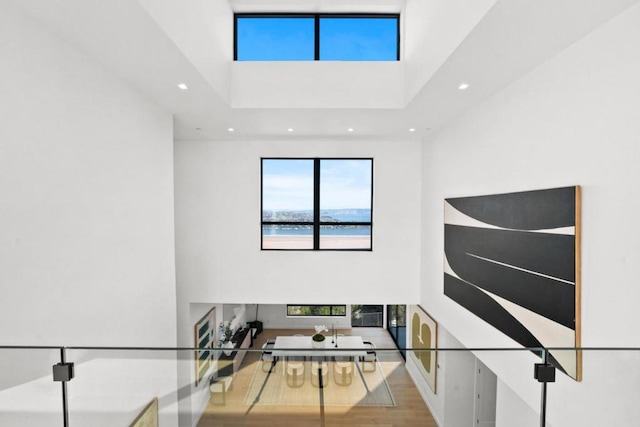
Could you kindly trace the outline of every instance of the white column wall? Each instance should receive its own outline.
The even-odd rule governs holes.
[[[637,285],[637,266],[640,262],[637,228],[633,226],[640,214],[640,191],[639,187],[640,131],[640,6],[635,6],[599,28],[525,76],[449,124],[424,144],[423,185],[423,242],[421,304],[466,347],[515,346],[514,342],[443,295],[443,199],[451,197],[479,195],[577,185],[582,185],[582,346],[639,346],[640,338],[630,327],[640,321],[636,302],[640,296],[640,289]],[[552,409],[548,418],[552,425],[574,425],[589,426],[633,424],[639,415],[629,396],[637,396],[640,391],[636,369],[627,370],[625,375],[609,371],[594,354],[585,353],[582,384],[558,373],[558,382],[550,386],[549,401]],[[514,356],[484,357],[483,361],[504,383],[501,393],[510,388],[535,411],[539,410],[540,387],[532,378],[533,356]],[[611,363],[629,367],[637,355],[611,354]],[[584,409],[602,405],[603,390],[615,390],[615,398],[608,399],[607,411],[590,411]],[[504,426],[518,425],[517,420],[504,420],[510,412],[498,407]],[[502,397],[499,402],[514,400]]]
[[[172,116],[148,100],[84,54],[58,39],[36,22],[3,1],[0,6],[0,172],[0,345],[124,346],[175,346],[176,325],[175,266],[173,227]],[[127,425],[153,396],[161,398],[162,425],[170,425],[176,416],[167,415],[176,379],[175,361],[164,359],[144,364],[126,358],[109,360],[93,352],[76,353],[76,378],[69,384],[72,418],[79,425]],[[60,386],[56,384],[54,396],[37,396],[37,390],[49,390],[52,382],[51,363],[20,363],[32,359],[27,351],[20,354],[0,351],[2,367],[25,368],[23,383],[13,375],[11,387],[0,391],[0,424],[15,425],[14,415],[21,425],[30,425],[23,411],[39,413],[29,420],[53,426],[60,422]],[[137,382],[117,383],[113,373],[124,374],[130,369]],[[157,368],[163,369],[163,379],[156,378]],[[32,406],[41,399],[45,404]],[[49,409],[53,417],[46,420]]]

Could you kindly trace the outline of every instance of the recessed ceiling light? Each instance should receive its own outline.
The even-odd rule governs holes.
[[[466,90],[469,86],[469,84],[467,83],[461,83],[458,87],[459,90]]]
[[[415,128],[411,128],[410,127],[409,132],[415,132]]]
[[[292,128],[288,128],[287,130],[288,132],[292,132],[295,130]]]
[[[352,128],[348,128],[347,131],[350,132],[354,132],[354,129]]]
[[[235,129],[231,127],[227,129],[229,133],[230,132],[234,132]]]
[[[179,83],[177,86],[182,90],[187,90],[188,88],[188,86],[184,83]]]

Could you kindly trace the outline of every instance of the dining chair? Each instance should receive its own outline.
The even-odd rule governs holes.
[[[377,354],[375,350],[376,348],[372,342],[368,341],[363,341],[363,345],[364,344],[370,347],[366,352],[366,355],[360,356],[360,360],[362,369],[362,372],[373,372],[376,370],[377,360]]]
[[[329,367],[327,362],[323,359],[316,360],[311,360],[311,384],[316,387],[320,387],[320,378],[322,378],[323,387],[328,384],[328,377]]]
[[[211,378],[209,387],[210,389],[210,402],[214,405],[226,405],[226,393],[231,387],[232,381],[234,379],[230,376]],[[219,394],[221,399],[219,402],[215,397]]]
[[[262,370],[265,372],[268,372],[275,368],[278,357],[273,355],[272,350],[275,345],[275,340],[269,339],[263,344],[260,358]]]
[[[333,371],[334,381],[336,385],[343,386],[347,386],[351,384],[353,379],[353,362],[349,358],[343,357],[334,357],[334,367]]]
[[[301,387],[304,383],[304,362],[301,358],[293,356],[287,360],[285,369],[286,375],[287,385],[293,388]]]

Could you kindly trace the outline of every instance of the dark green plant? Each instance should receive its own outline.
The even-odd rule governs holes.
[[[320,342],[325,341],[325,336],[321,333],[324,332],[328,332],[328,330],[325,325],[316,325],[315,328],[316,333],[312,336],[313,341]]]
[[[313,341],[320,342],[324,341],[326,337],[323,335],[319,333],[317,333],[312,336]]]

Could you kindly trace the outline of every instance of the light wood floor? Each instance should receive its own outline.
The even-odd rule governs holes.
[[[236,374],[231,388],[226,394],[226,404],[222,406],[209,404],[197,427],[236,427],[240,426],[307,427],[363,427],[367,426],[386,427],[396,426],[409,427],[415,426],[426,427],[438,427],[404,367],[404,361],[398,352],[378,351],[379,360],[396,403],[396,407],[326,407],[322,408],[314,406],[257,406],[251,407],[242,403],[259,359],[259,352],[249,352],[244,359],[240,371]],[[355,328],[351,330],[338,331],[342,333],[360,335],[373,342],[377,348],[394,348],[395,346],[388,332],[381,328]],[[281,335],[291,335],[301,331],[268,329],[256,337],[253,348],[259,349],[266,340]],[[302,331],[310,335],[313,331]]]

